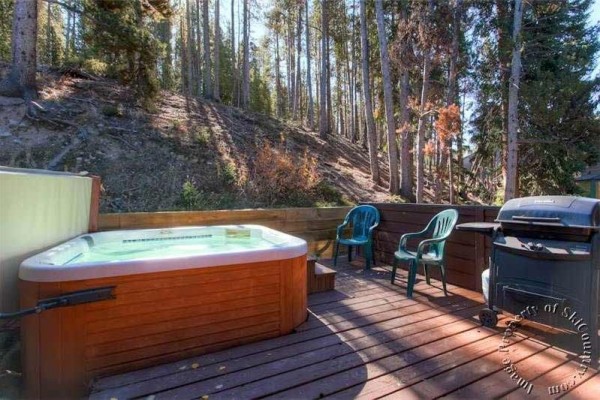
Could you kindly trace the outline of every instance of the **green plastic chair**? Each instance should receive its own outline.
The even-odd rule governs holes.
[[[373,231],[378,225],[380,221],[380,216],[379,212],[375,207],[368,205],[360,205],[350,210],[342,224],[337,227],[336,242],[334,254],[334,267],[337,263],[338,252],[340,244],[348,246],[348,262],[352,261],[352,250],[353,246],[364,246],[365,250],[365,256],[366,264],[365,269],[370,269],[371,259],[375,264],[373,249]],[[352,224],[352,233],[350,238],[342,238],[343,230],[348,224]]]
[[[428,272],[428,266],[436,266],[440,267],[444,294],[447,295],[446,285],[445,254],[444,250],[446,241],[452,232],[458,218],[458,212],[452,208],[441,212],[434,216],[425,229],[420,232],[403,234],[400,240],[398,250],[394,254],[394,259],[392,272],[391,283],[394,284],[397,268],[400,261],[409,261],[409,269],[407,293],[407,298],[412,298],[418,265],[423,264],[427,284],[431,284]],[[429,237],[429,239],[424,240],[419,243],[416,251],[408,250],[406,246],[409,238]]]

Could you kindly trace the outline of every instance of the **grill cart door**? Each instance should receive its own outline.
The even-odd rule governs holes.
[[[514,314],[518,314],[525,310],[537,308],[540,312],[533,319],[538,322],[565,329],[573,329],[572,321],[563,316],[565,310],[570,315],[569,310],[577,311],[580,316],[588,316],[597,315],[597,300],[595,307],[589,299],[597,298],[597,269],[592,268],[591,243],[534,239],[528,237],[500,236],[494,241],[493,260],[493,287],[494,309],[507,311]],[[545,306],[551,306],[554,312],[542,312]]]

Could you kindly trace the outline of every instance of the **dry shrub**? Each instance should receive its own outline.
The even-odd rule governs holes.
[[[281,204],[296,205],[305,205],[313,202],[318,195],[319,186],[321,179],[317,170],[317,160],[305,151],[301,157],[296,157],[281,146],[274,147],[265,142],[259,149],[254,164],[253,173],[249,184],[256,197],[270,206]]]

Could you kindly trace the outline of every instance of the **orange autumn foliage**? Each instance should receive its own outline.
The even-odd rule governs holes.
[[[430,139],[431,140],[428,140],[423,149],[424,156],[431,157],[434,155],[435,151],[435,146],[434,141]]]
[[[437,132],[441,147],[444,148],[450,138],[456,138],[461,128],[460,109],[456,104],[452,104],[446,107],[443,107],[438,110],[438,117],[435,123],[435,128]]]

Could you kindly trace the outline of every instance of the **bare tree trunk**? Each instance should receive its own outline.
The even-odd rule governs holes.
[[[295,77],[296,81],[293,102],[293,119],[296,120],[298,119],[298,115],[300,104],[301,80],[301,44],[302,22],[302,6],[300,3],[298,6],[297,31],[296,56],[296,72]]]
[[[380,51],[380,58],[383,82],[384,101],[385,105],[387,128],[388,150],[389,166],[390,170],[389,177],[389,192],[395,194],[399,194],[399,182],[398,153],[396,137],[393,104],[393,96],[390,69],[389,68],[389,58],[387,46],[387,41],[384,22],[382,0],[375,0],[376,17]]]
[[[249,37],[249,26],[250,22],[249,19],[248,0],[244,0],[243,11],[243,43],[244,47],[243,54],[243,65],[242,88],[242,98],[241,105],[243,109],[247,109],[249,105]]]
[[[220,7],[219,0],[215,0],[215,22],[214,45],[214,87],[213,96],[216,101],[220,101],[220,45],[221,47],[220,38]]]
[[[290,113],[293,113],[293,107],[296,81],[295,76],[295,63],[293,47],[294,47],[293,32],[293,24],[292,22],[291,9],[288,14],[289,16],[289,21],[287,25],[287,41],[288,41],[286,49],[287,51],[287,57],[288,61],[287,65],[288,69],[288,109]]]
[[[330,56],[331,52],[330,48],[329,31],[329,16],[325,21],[326,25],[325,27],[326,47],[326,51],[325,55],[326,61],[326,73],[327,79],[326,83],[327,99],[327,119],[328,133],[331,133],[333,124],[334,126],[333,119],[332,94],[331,87],[331,61]]]
[[[321,57],[321,47],[319,43],[315,47],[316,52],[315,59],[315,69],[316,83],[315,87],[316,93],[316,98],[319,100],[317,104],[318,105],[319,119],[319,129],[320,127],[321,105],[321,97],[320,93],[321,83],[321,64],[322,66]]]
[[[244,3],[248,0],[237,0],[237,21],[238,27],[242,26],[242,29],[238,29],[239,32],[237,41],[238,45],[238,54],[241,48],[240,44],[241,42],[243,47],[243,44],[244,33],[243,28],[243,16],[239,17],[243,14],[243,5],[240,13],[240,3]],[[236,102],[238,107],[240,107],[242,102],[242,79],[236,79],[237,86],[236,87],[236,96],[237,94]],[[241,73],[243,76],[243,50],[242,52],[242,59],[238,59],[238,63],[236,67],[238,71],[238,75]]]
[[[523,5],[522,0],[515,0],[514,7],[513,40],[511,71],[509,82],[508,117],[508,140],[507,149],[508,153],[507,162],[507,176],[504,197],[505,202],[518,196],[518,132],[519,128],[518,113],[518,104],[519,100],[518,95],[520,81],[521,67],[521,45],[522,41],[521,32],[521,26],[523,10]]]
[[[192,68],[195,95],[199,96],[204,93],[204,81],[202,78],[201,46],[201,38],[200,5],[199,0],[196,0],[195,15],[195,23],[189,25],[192,33],[191,37],[194,38],[193,32],[195,31],[195,41],[193,41],[193,70]]]
[[[414,201],[413,188],[413,138],[409,126],[410,110],[408,102],[409,98],[409,73],[404,67],[401,72],[400,87],[400,132],[402,143],[401,166],[401,195],[407,199]]]
[[[67,10],[67,20],[66,24],[65,41],[65,60],[69,60],[70,56],[71,42],[71,28],[74,23],[72,22],[73,20],[73,13],[69,10]],[[71,0],[67,3],[71,6]]]
[[[209,99],[213,98],[211,71],[210,46],[209,37],[209,9],[208,4],[209,0],[204,0],[203,3],[203,52],[204,57],[203,80],[203,92],[205,98]]]
[[[354,134],[352,131],[352,85],[350,63],[349,45],[348,40],[344,39],[343,45],[343,49],[345,61],[345,88],[341,90],[343,91],[344,103],[344,108],[343,108],[346,127],[347,138],[350,140]],[[344,25],[348,26],[347,12],[345,12],[344,19]]]
[[[369,79],[369,51],[367,33],[366,15],[365,4],[365,0],[360,0],[360,16],[361,38],[362,71],[363,93],[365,108],[365,112],[367,127],[366,132],[369,154],[372,179],[375,184],[379,184],[380,178],[377,154],[376,134],[371,95]]]
[[[463,162],[463,137],[464,123],[461,123],[460,131],[459,131],[457,139],[457,163],[458,167],[461,172],[458,175],[458,181],[460,185],[465,180]],[[460,102],[461,112],[461,121],[465,121],[466,116],[465,109],[466,98],[466,94],[467,93],[463,92],[462,97],[462,101]]]
[[[12,62],[11,68],[9,73],[0,83],[0,95],[11,97],[21,97],[28,101],[32,100],[37,98],[37,85],[36,80],[37,58],[36,49],[38,24],[37,26],[38,6],[38,1],[22,0],[17,0],[14,5],[12,40],[11,46]]]
[[[180,65],[181,69],[181,91],[183,95],[189,95],[189,78],[187,72],[189,64],[187,51],[186,38],[184,27],[184,20],[183,15],[180,19],[180,29],[181,51],[181,61]]]
[[[455,0],[453,11],[453,28],[450,63],[449,72],[447,105],[455,104],[458,92],[457,87],[458,60],[459,52],[460,17],[461,0]],[[450,137],[446,146],[448,153],[448,171],[449,177],[448,181],[449,189],[449,200],[450,204],[455,204],[453,167],[452,144],[452,137]],[[462,144],[458,143],[459,147]]]
[[[497,17],[498,23],[497,29],[498,43],[498,55],[500,78],[501,99],[502,143],[501,165],[503,184],[506,188],[507,174],[507,157],[508,127],[508,87],[509,75],[508,71],[510,62],[509,55],[510,42],[508,30],[508,7],[509,3],[503,0],[496,0]]]
[[[358,121],[357,98],[357,75],[356,42],[356,34],[355,23],[356,11],[355,13],[356,6],[356,2],[357,1],[353,0],[352,5],[352,42],[351,46],[352,58],[352,89],[351,96],[352,118],[352,135],[351,140],[353,144],[358,141],[359,134],[358,129]]]
[[[193,35],[191,17],[191,9],[189,3],[190,0],[186,0],[186,35],[187,43],[186,41],[187,49],[187,87],[188,91],[187,95],[190,96],[194,95],[195,91],[193,88],[194,83],[193,78],[193,60],[195,59],[193,45]]]
[[[411,201],[416,201],[413,192],[413,141],[413,137],[409,127],[410,125],[410,108],[408,102],[408,98],[410,90],[410,77],[406,68],[402,68],[400,75],[400,136],[402,140],[402,154],[400,166],[401,170],[401,175],[400,194],[405,198]],[[404,25],[408,17],[408,13],[405,6],[401,6],[400,17]],[[407,42],[401,45],[407,45]]]
[[[422,76],[422,84],[421,97],[419,111],[419,117],[417,135],[417,156],[416,203],[423,203],[424,181],[424,156],[423,152],[425,143],[425,129],[427,120],[426,109],[426,105],[428,97],[428,93],[430,84],[431,56],[431,47],[427,47],[424,51],[423,69]],[[433,9],[433,0],[429,0],[429,7],[427,19],[425,23],[430,24],[429,20]]]
[[[426,106],[430,82],[429,80],[431,67],[431,49],[426,49],[424,56],[422,78],[421,100],[419,110],[419,117],[417,133],[417,152],[416,203],[423,203],[424,179],[424,156],[423,152],[425,143],[425,131],[427,119],[426,116]]]
[[[307,70],[307,84],[306,82],[308,93],[308,125],[311,130],[314,129],[314,104],[312,88],[311,66],[310,35],[309,12],[309,1],[306,1],[305,8],[306,30],[306,48]]]
[[[233,74],[232,78],[233,82],[232,87],[232,105],[240,105],[236,101],[237,71],[236,58],[236,51],[235,28],[235,17],[234,13],[235,5],[235,0],[231,0],[231,42],[232,50],[231,54],[232,70]]]
[[[353,90],[352,85],[352,81],[350,63],[349,59],[350,55],[348,49],[348,43],[344,43],[345,59],[346,59],[345,68],[346,83],[344,93],[344,99],[345,103],[344,108],[344,114],[346,119],[347,129],[347,137],[350,141],[353,136],[354,136],[352,122],[353,115],[352,112],[352,94]]]
[[[279,33],[276,29],[275,35],[276,53],[275,51],[276,59],[275,71],[276,77],[276,114],[278,118],[282,117],[282,103],[281,88],[280,65],[279,42]]]
[[[327,92],[326,88],[327,80],[327,67],[326,54],[327,50],[326,25],[326,19],[328,18],[327,11],[327,0],[321,0],[322,11],[321,22],[321,60],[319,104],[320,111],[319,126],[319,133],[322,139],[326,139],[329,129],[329,125],[327,107]]]

